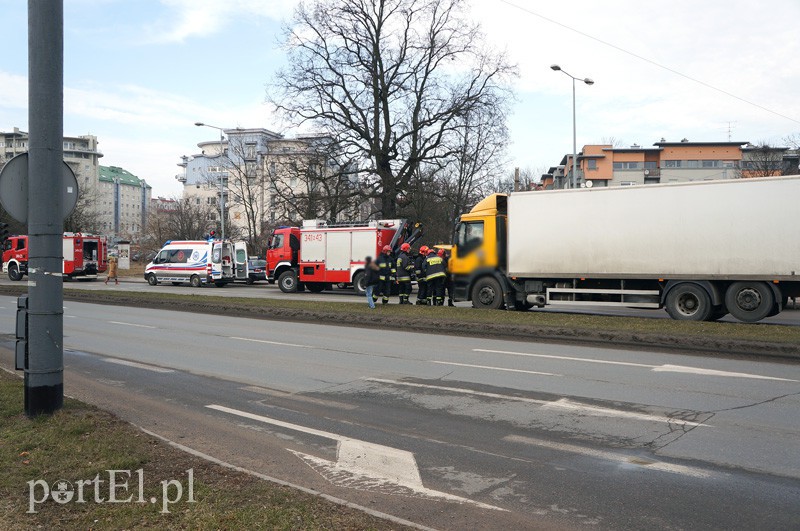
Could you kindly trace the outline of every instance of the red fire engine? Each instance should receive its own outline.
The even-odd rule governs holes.
[[[317,220],[304,221],[302,228],[292,227],[280,227],[273,232],[267,254],[268,279],[271,283],[277,281],[282,292],[289,293],[307,288],[314,293],[330,288],[332,284],[352,285],[358,295],[365,292],[364,258],[368,256],[377,257],[384,245],[390,245],[395,252],[404,241],[412,245],[422,234],[422,226],[400,219],[363,222],[331,224]]]
[[[63,273],[65,278],[95,279],[99,273],[105,272],[107,268],[107,242],[104,236],[76,233],[63,233]],[[7,274],[12,281],[21,280],[28,272],[28,236],[9,236],[4,246],[3,257],[3,272]]]

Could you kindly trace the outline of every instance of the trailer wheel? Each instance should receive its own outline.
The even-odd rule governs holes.
[[[360,270],[353,278],[353,288],[356,294],[356,295],[363,296],[366,294],[366,276],[364,272]]]
[[[278,283],[280,290],[284,293],[293,293],[297,291],[298,287],[297,276],[294,270],[287,270],[280,275],[278,279]]]
[[[14,263],[10,263],[8,266],[8,273],[9,279],[13,281],[17,281],[21,280],[23,275],[19,270],[18,264]]]
[[[476,282],[472,290],[472,303],[474,308],[485,309],[499,309],[503,307],[503,296],[502,289],[498,281],[492,277],[483,277]]]
[[[320,293],[326,289],[326,285],[325,283],[315,282],[307,282],[305,284],[309,291],[313,293]]]
[[[710,296],[703,288],[695,284],[687,283],[677,284],[667,295],[665,307],[667,312],[674,320],[707,321],[712,314],[713,309]]]
[[[743,322],[756,322],[768,316],[773,312],[776,303],[774,295],[770,286],[762,282],[756,282],[736,282],[731,285],[726,292],[725,299],[726,305],[732,316]]]
[[[156,276],[152,273],[151,273],[147,275],[147,281],[150,286],[156,286],[158,283]]]

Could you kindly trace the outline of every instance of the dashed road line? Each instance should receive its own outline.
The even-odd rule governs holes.
[[[161,373],[171,373],[176,372],[172,369],[169,369],[151,365],[149,365],[132,361],[115,358],[102,358],[105,362],[137,368],[147,370],[152,372]]]

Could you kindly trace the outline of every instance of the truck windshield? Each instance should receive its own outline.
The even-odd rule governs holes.
[[[283,248],[284,236],[283,234],[275,234],[272,239],[272,241],[270,247],[272,249],[279,249]]]
[[[484,225],[483,221],[476,221],[474,222],[463,222],[459,224],[456,230],[456,243],[458,250],[458,254],[462,256],[468,254],[482,245],[484,234]]]

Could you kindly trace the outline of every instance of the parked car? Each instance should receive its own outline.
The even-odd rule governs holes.
[[[254,260],[248,260],[247,265],[248,275],[247,284],[252,284],[257,281],[267,281],[266,264],[266,260],[260,259],[256,259]]]

